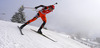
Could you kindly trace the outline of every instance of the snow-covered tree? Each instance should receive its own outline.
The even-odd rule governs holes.
[[[11,20],[13,22],[21,23],[25,23],[26,19],[25,21],[25,13],[23,12],[24,8],[25,7],[21,6],[18,11],[20,12],[16,12],[13,16]]]

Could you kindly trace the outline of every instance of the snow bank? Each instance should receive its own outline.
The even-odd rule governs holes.
[[[0,21],[0,48],[91,48],[89,47],[84,45],[74,40],[67,37],[67,35],[62,35],[62,34],[47,30],[43,30],[45,29],[41,30],[44,32],[42,33],[49,37],[55,40],[56,41],[58,42],[53,42],[50,40],[34,32],[29,29],[33,29],[36,30],[39,28],[37,27],[36,27],[28,25],[22,30],[24,34],[25,35],[21,35],[17,27],[18,26],[22,25],[21,24],[15,23],[4,21]]]

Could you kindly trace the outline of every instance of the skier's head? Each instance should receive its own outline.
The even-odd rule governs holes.
[[[55,9],[55,6],[53,5],[48,6],[52,9]]]
[[[50,8],[55,9],[55,6],[53,5],[59,4],[57,2],[54,4],[49,6]]]

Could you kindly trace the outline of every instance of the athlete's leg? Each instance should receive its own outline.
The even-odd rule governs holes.
[[[47,21],[46,18],[45,14],[44,16],[41,16],[41,18],[43,22],[39,29],[38,28],[38,33],[42,34],[41,29],[43,28]]]
[[[39,17],[39,12],[35,17],[28,21],[24,24],[21,26],[20,25],[20,29],[24,29],[22,28],[24,27],[28,24],[34,21]]]

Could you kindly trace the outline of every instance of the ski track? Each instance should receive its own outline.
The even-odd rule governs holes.
[[[50,38],[58,42],[54,42],[36,33],[29,29],[33,29],[36,30],[39,28],[37,27],[32,26],[28,25],[21,31],[25,34],[23,35],[21,35],[18,28],[16,27],[21,25],[22,24],[14,23],[5,21],[1,21],[0,19],[0,48],[91,48],[89,47],[84,45],[70,38],[65,37],[68,36],[60,33],[59,33],[47,30],[43,30],[45,29],[41,30],[43,31],[43,35],[44,34]]]

